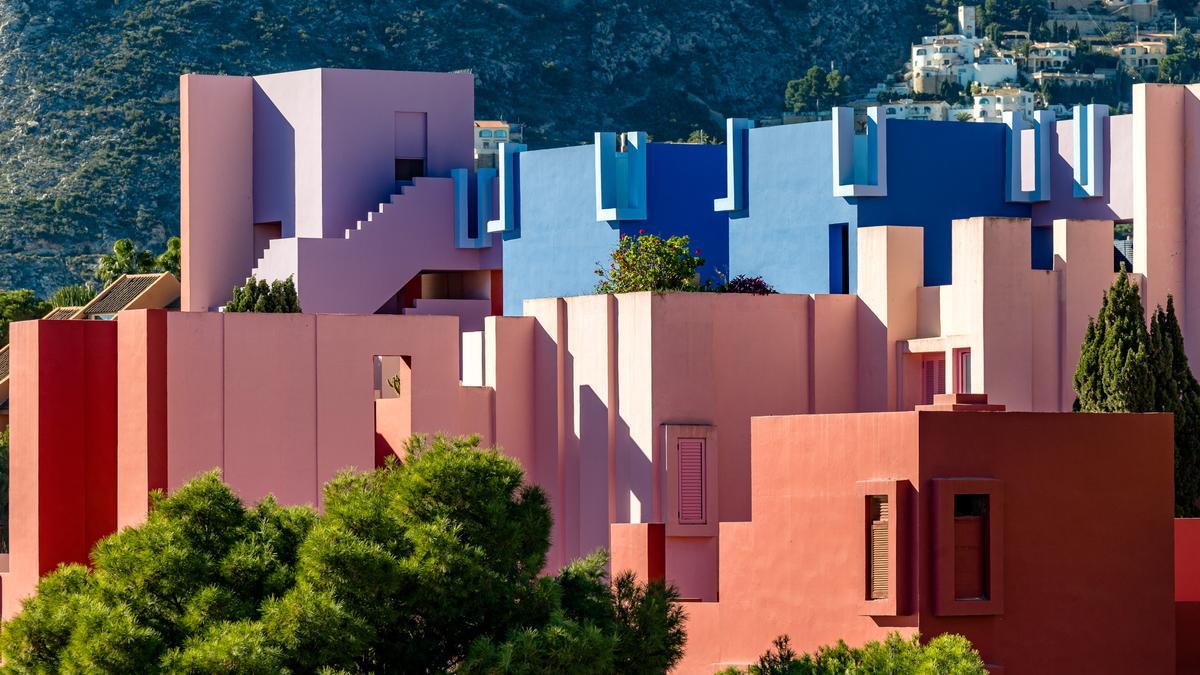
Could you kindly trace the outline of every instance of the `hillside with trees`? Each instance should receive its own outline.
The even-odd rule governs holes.
[[[476,74],[476,113],[479,118],[503,118],[528,124],[527,137],[533,146],[579,143],[597,129],[644,129],[658,139],[686,138],[693,130],[720,133],[724,116],[774,115],[782,109],[784,87],[814,64],[834,64],[856,89],[900,68],[911,40],[930,28],[923,0],[850,0],[833,4],[794,0],[669,0],[653,3],[547,0],[421,3],[410,0],[44,0],[0,0],[0,78],[6,94],[0,99],[0,289],[32,288],[45,298],[55,288],[88,277],[98,255],[126,236],[140,247],[158,251],[178,228],[178,76],[188,72],[255,74],[322,66],[444,71],[469,69]]]

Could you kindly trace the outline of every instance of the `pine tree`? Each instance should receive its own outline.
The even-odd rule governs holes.
[[[1090,321],[1074,379],[1077,395],[1076,410],[1086,412],[1149,412],[1155,408],[1155,384],[1150,351],[1150,341],[1138,288],[1129,282],[1128,274],[1123,270],[1104,297],[1099,316]]]

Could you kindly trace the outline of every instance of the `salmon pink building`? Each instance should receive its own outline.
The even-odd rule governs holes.
[[[1196,88],[1139,84],[1133,115],[1108,117],[1100,107],[1079,107],[1073,120],[1011,118],[1006,126],[906,121],[839,110],[832,121],[757,130],[746,120],[730,120],[726,147],[649,143],[644,133],[598,133],[591,145],[535,150],[503,143],[494,168],[474,168],[471,75],[320,69],[253,77],[186,75],[181,81],[183,275],[179,310],[144,308],[118,312],[115,321],[36,321],[14,324],[8,358],[12,442],[10,560],[0,579],[3,616],[14,615],[41,576],[63,562],[84,562],[97,539],[145,518],[150,489],[172,490],[212,467],[244,498],[320,506],[320,487],[340,470],[377,467],[414,433],[476,434],[516,459],[549,496],[554,518],[550,567],[609,546],[616,566],[671,580],[688,601],[690,644],[682,672],[703,672],[750,662],[784,632],[805,649],[840,638],[858,643],[890,632],[963,632],[997,670],[1032,673],[1070,651],[1099,673],[1132,662],[1163,673],[1194,658],[1175,636],[1200,626],[1191,574],[1200,531],[1172,518],[1172,424],[1166,415],[1072,415],[1072,379],[1086,325],[1115,274],[1114,223],[1130,221],[1134,240],[1131,270],[1151,308],[1173,294],[1190,348],[1200,343],[1200,290],[1192,289],[1200,215],[1190,186],[1200,171],[1188,149],[1200,136]],[[785,292],[766,296],[708,293],[589,295],[593,267],[624,233],[688,234],[707,260],[702,275],[759,274]],[[294,279],[304,314],[227,314],[219,310],[246,279]],[[888,162],[937,166],[950,183],[933,187]]]

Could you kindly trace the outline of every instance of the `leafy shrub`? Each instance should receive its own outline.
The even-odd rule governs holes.
[[[286,280],[281,281],[277,280],[269,283],[265,280],[256,280],[252,278],[243,286],[234,289],[232,299],[225,307],[225,312],[288,313],[297,313],[301,312],[293,277],[289,276]]]
[[[859,648],[850,647],[842,640],[835,645],[819,647],[815,654],[798,655],[791,647],[789,637],[784,635],[777,638],[770,649],[745,671],[732,667],[722,671],[722,675],[737,675],[744,672],[753,675],[821,675],[835,673],[842,675],[864,675],[876,673],[899,673],[919,675],[986,675],[986,670],[982,660],[966,638],[953,634],[942,634],[922,645],[916,635],[906,640],[897,632],[893,632],[882,642],[872,641]]]
[[[377,672],[539,673],[549,672],[662,673],[679,661],[684,641],[683,618],[675,590],[660,582],[641,584],[625,573],[609,584],[603,552],[578,561],[551,577],[543,576],[552,518],[543,491],[526,483],[519,464],[493,450],[479,450],[478,439],[414,438],[409,442],[405,459],[369,473],[342,473],[324,487],[324,515],[305,507],[283,508],[269,498],[247,509],[214,472],[193,480],[168,497],[155,496],[147,522],[111,535],[95,546],[92,570],[80,565],[63,566],[40,580],[37,591],[0,633],[0,656],[13,672],[192,672],[196,673]]]
[[[718,292],[727,293],[737,293],[761,295],[777,294],[776,289],[759,276],[753,276],[739,275],[727,281],[718,288]]]
[[[675,236],[663,239],[655,235],[644,234],[643,230],[636,236],[621,235],[617,248],[611,254],[608,268],[599,267],[594,271],[600,279],[595,288],[596,293],[625,293],[645,291],[663,292],[701,290],[697,270],[705,263],[698,248],[693,254],[688,236]]]

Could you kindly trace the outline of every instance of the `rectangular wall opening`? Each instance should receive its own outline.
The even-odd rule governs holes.
[[[989,596],[988,544],[989,538],[989,494],[956,494],[954,498],[954,600],[986,600]]]
[[[848,223],[829,225],[829,293],[834,294],[848,294],[850,290],[850,271]]]

